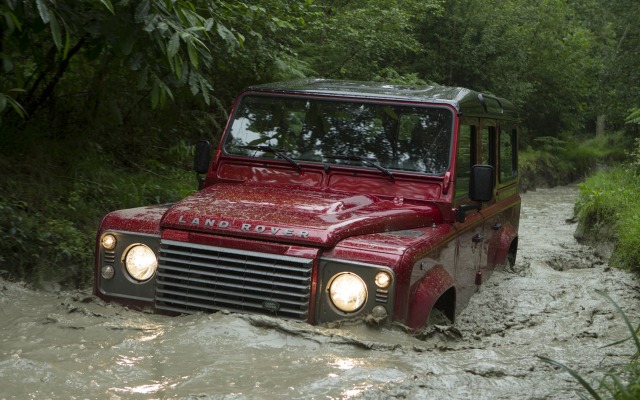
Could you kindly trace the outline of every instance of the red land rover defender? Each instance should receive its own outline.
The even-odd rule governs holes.
[[[518,191],[517,114],[510,101],[462,88],[430,86],[410,87],[371,83],[324,80],[307,80],[251,87],[239,96],[214,156],[206,141],[197,144],[195,170],[202,175],[198,192],[178,203],[115,211],[103,218],[97,237],[94,293],[102,299],[170,314],[209,312],[220,310],[270,315],[314,324],[369,315],[381,320],[394,320],[417,330],[428,322],[432,309],[438,309],[453,322],[457,313],[497,266],[515,262],[521,201]]]

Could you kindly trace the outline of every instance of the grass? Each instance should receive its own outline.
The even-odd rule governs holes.
[[[600,172],[588,178],[580,186],[580,194],[574,210],[579,220],[579,230],[584,232],[584,236],[588,242],[595,242],[610,241],[615,245],[609,262],[613,266],[630,270],[636,273],[640,273],[640,210],[638,199],[640,195],[640,168],[632,163],[624,165]]]

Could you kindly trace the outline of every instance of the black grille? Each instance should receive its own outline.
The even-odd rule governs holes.
[[[284,318],[305,321],[308,316],[309,301],[313,259],[295,257],[239,250],[172,241],[161,241],[160,254],[155,301],[157,309],[183,313],[208,312],[223,310],[274,315]]]

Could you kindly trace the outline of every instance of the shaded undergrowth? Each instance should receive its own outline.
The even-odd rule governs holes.
[[[136,160],[132,158],[130,163],[115,162],[114,158],[94,147],[81,149],[57,148],[54,143],[35,151],[0,157],[0,167],[3,172],[0,181],[0,275],[11,280],[22,280],[38,286],[54,283],[67,287],[84,287],[91,283],[95,235],[101,218],[111,210],[176,201],[196,188],[194,175],[187,166],[176,160],[191,159],[189,146],[178,145],[163,152],[164,162],[152,158]]]

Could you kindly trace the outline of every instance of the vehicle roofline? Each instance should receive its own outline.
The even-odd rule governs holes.
[[[434,85],[391,85],[377,82],[320,79],[312,78],[284,82],[270,83],[251,86],[242,94],[255,93],[328,97],[350,99],[400,101],[416,103],[447,105],[452,106],[461,116],[470,117],[489,117],[517,121],[519,117],[514,105],[507,99],[489,94],[461,87],[454,87]]]

